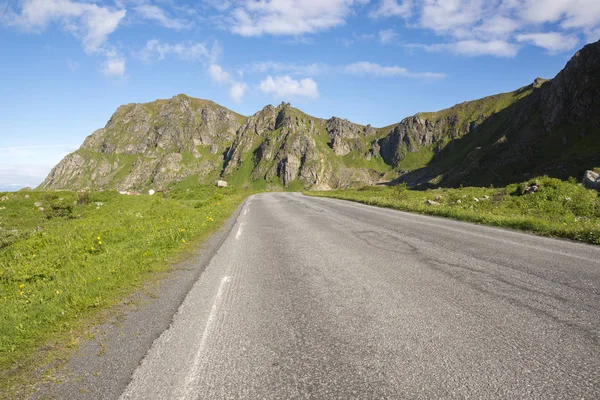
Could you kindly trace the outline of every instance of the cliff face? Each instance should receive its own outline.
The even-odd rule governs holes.
[[[543,173],[561,177],[580,175],[585,169],[600,165],[600,41],[587,46],[577,53],[553,80],[537,79],[530,85],[514,91],[459,104],[446,110],[417,114],[391,126],[378,129],[335,117],[325,120],[307,115],[285,103],[277,107],[268,106],[250,117],[242,116],[212,102],[182,95],[145,104],[131,104],[119,107],[106,126],[88,137],[79,150],[65,157],[51,172],[40,188],[47,189],[80,188],[84,187],[125,190],[152,187],[161,189],[183,180],[206,183],[222,178],[240,185],[259,183],[289,187],[336,188],[383,182],[407,181],[411,184],[447,185],[470,184],[505,184]]]

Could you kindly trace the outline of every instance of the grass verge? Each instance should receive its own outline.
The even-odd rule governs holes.
[[[574,181],[564,181],[547,177],[540,177],[529,182],[510,185],[504,188],[487,188],[473,187],[450,189],[435,189],[424,191],[410,190],[403,186],[391,187],[366,187],[357,189],[326,191],[305,191],[305,195],[344,199],[366,204],[425,214],[445,217],[487,225],[516,229],[551,237],[565,238],[600,245],[600,197],[596,191],[586,189]],[[537,191],[527,194],[523,194],[527,188],[536,185]]]
[[[124,196],[112,191],[82,194],[71,192],[34,192],[0,193],[0,309],[0,394],[7,393],[24,377],[23,372],[48,361],[55,352],[75,346],[85,332],[87,325],[111,306],[118,304],[128,295],[151,278],[170,269],[174,260],[201,239],[216,231],[250,192],[231,188],[217,189],[211,185],[150,196]],[[40,350],[49,343],[56,351],[48,353]]]

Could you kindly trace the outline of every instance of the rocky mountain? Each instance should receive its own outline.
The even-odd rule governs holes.
[[[536,79],[532,84],[514,91],[463,103],[442,111],[416,114],[388,127],[380,128],[359,125],[336,117],[326,120],[310,116],[284,103],[276,107],[269,105],[250,117],[245,117],[209,101],[196,99],[180,94],[171,99],[119,107],[106,126],[90,135],[79,149],[66,157],[52,170],[40,188],[45,189],[83,188],[131,190],[151,187],[161,189],[177,183],[186,184],[206,183],[222,178],[235,185],[335,188],[369,184],[405,181],[412,185],[505,184],[541,174],[563,177],[583,175],[584,170],[600,165],[600,41],[586,46],[575,55],[553,80]]]

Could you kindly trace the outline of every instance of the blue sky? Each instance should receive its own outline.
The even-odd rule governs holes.
[[[389,125],[420,111],[433,111],[491,94],[513,90],[530,83],[537,77],[554,77],[578,48],[600,38],[600,0],[212,0],[196,1],[162,0],[0,0],[0,135],[0,190],[37,185],[62,157],[79,146],[87,135],[104,125],[119,104],[145,102],[182,93],[214,101],[247,116],[267,105],[287,101],[311,115],[328,118],[334,115],[377,127]]]

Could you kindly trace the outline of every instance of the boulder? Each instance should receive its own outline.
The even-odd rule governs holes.
[[[426,200],[425,199],[424,204],[427,205],[439,206],[440,204],[439,202],[432,200]]]
[[[152,189],[151,188],[148,192],[149,195],[151,196],[155,194],[155,191]]]
[[[43,204],[40,202],[35,202],[34,205],[36,207],[42,207]]]
[[[600,191],[600,174],[595,172],[591,170],[587,170],[584,174],[584,176],[582,182],[583,186],[589,189]]]
[[[216,182],[216,186],[219,187],[227,187],[228,185],[229,184],[225,181],[223,180],[219,180]]]

